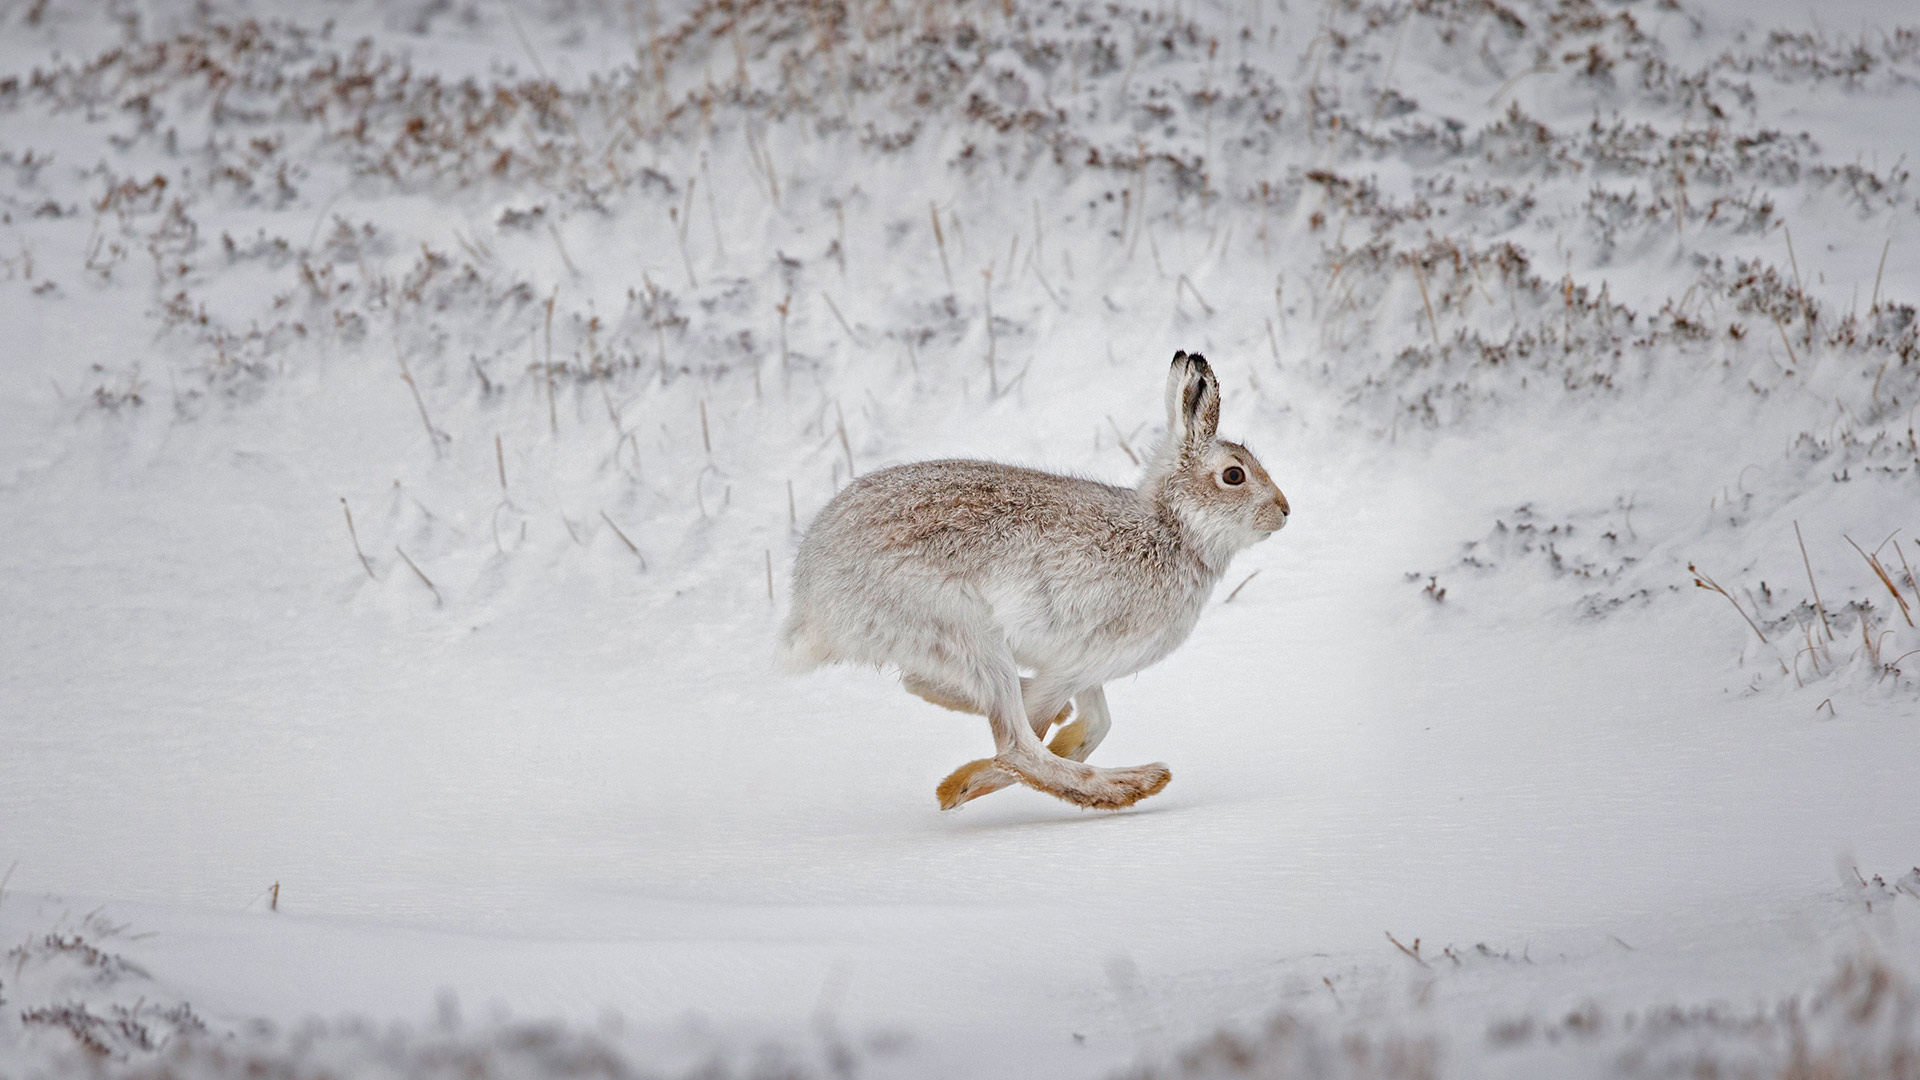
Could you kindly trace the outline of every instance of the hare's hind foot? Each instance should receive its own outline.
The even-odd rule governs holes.
[[[1170,781],[1171,775],[1169,767],[1159,763],[1129,768],[1092,769],[1096,776],[1094,783],[1070,785],[1055,783],[1031,770],[1016,769],[1010,761],[1006,767],[1015,771],[1019,781],[1034,789],[1088,809],[1115,810],[1122,809],[1162,791]]]
[[[1170,770],[1163,764],[1114,769],[1097,769],[1098,783],[1084,787],[1071,787],[1048,782],[1016,768],[1010,759],[1003,757],[976,760],[963,765],[941,781],[936,790],[941,810],[953,810],[976,798],[1019,783],[1085,808],[1111,810],[1122,809],[1162,791],[1170,781]]]
[[[963,765],[941,781],[936,790],[942,810],[952,810],[969,801],[1020,782],[1018,773],[992,759],[980,759]],[[1090,738],[1090,726],[1087,719],[1083,718],[1064,724],[1047,747],[1055,755],[1082,763],[1098,744],[1098,738]],[[1064,723],[1073,710],[1070,705],[1062,710],[1052,723]],[[1156,793],[1160,788],[1156,787],[1145,795]],[[1159,786],[1164,787],[1166,780],[1162,779]]]
[[[941,810],[953,810],[969,801],[1019,782],[1019,776],[990,757],[970,762],[960,767],[940,782],[935,790]]]

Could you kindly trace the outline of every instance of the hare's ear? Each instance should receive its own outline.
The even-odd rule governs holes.
[[[1170,370],[1167,385],[1168,432],[1170,440],[1183,448],[1203,446],[1214,440],[1218,425],[1221,399],[1217,379],[1203,356],[1182,351],[1175,354]]]

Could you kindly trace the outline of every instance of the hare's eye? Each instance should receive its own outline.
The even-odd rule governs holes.
[[[1246,475],[1243,469],[1237,466],[1230,466],[1222,472],[1222,479],[1227,484],[1236,486],[1245,482]]]

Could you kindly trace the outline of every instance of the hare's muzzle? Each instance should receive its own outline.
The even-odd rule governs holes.
[[[1285,525],[1290,513],[1290,506],[1283,493],[1276,491],[1272,501],[1261,508],[1260,525],[1269,532],[1277,531]]]

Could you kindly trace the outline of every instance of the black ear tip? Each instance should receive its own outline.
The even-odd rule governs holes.
[[[1174,354],[1172,362],[1177,364],[1187,359],[1189,355],[1183,350],[1179,350]]]

